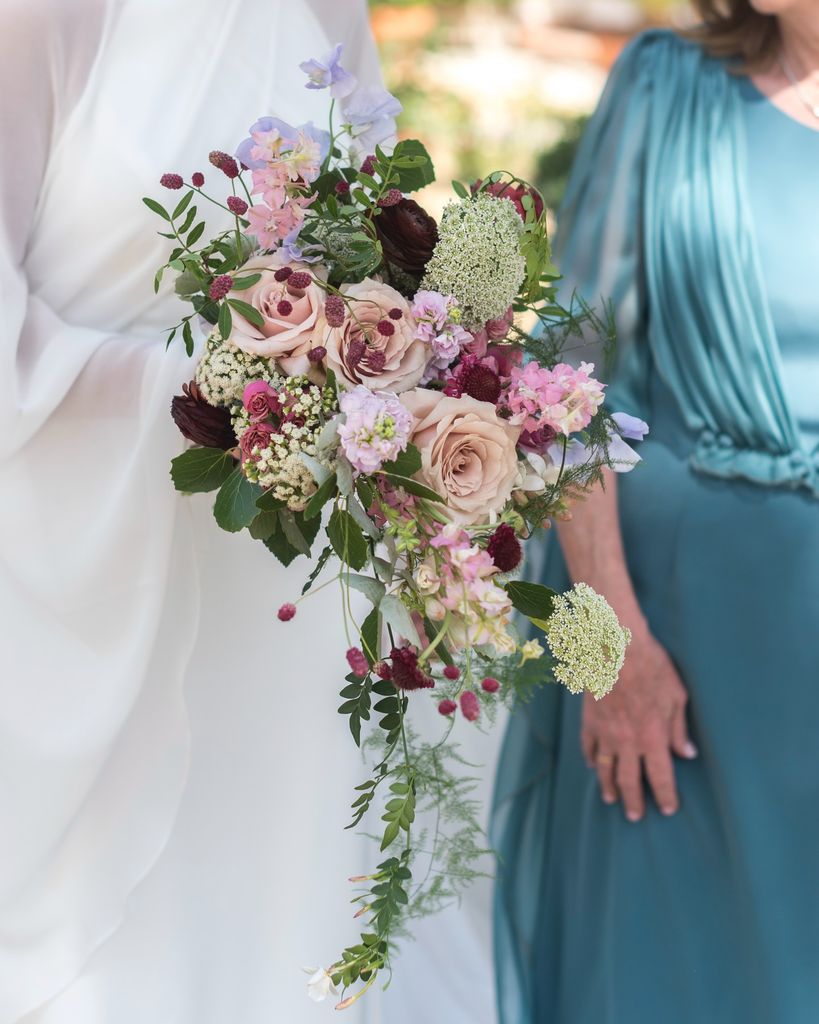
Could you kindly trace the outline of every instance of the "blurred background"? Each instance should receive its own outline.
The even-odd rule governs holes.
[[[594,108],[610,68],[623,46],[634,34],[652,26],[687,25],[692,17],[684,0],[436,0],[371,0],[371,20],[381,53],[387,85],[405,104],[400,124],[401,136],[419,137],[429,148],[439,178],[419,200],[437,217],[450,194],[453,177],[469,183],[492,169],[508,169],[538,186],[552,210],[558,205],[583,123]]]

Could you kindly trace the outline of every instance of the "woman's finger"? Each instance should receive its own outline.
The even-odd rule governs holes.
[[[599,745],[594,756],[594,764],[600,787],[603,802],[607,804],[613,804],[617,802],[618,796],[615,781],[615,769],[616,759],[614,753]]]
[[[618,752],[615,775],[616,783],[620,793],[627,819],[632,822],[640,821],[644,812],[644,799],[640,759],[635,749],[628,749]]]
[[[665,740],[656,743],[644,756],[644,763],[647,778],[657,804],[661,812],[665,815],[672,815],[679,809],[679,803],[671,751]]]
[[[687,759],[694,759],[698,753],[697,749],[690,739],[688,732],[686,709],[685,703],[680,703],[675,709],[670,724],[670,740],[672,749],[677,756]]]
[[[586,764],[589,768],[595,768],[595,756],[597,748],[597,738],[592,730],[583,726],[581,729],[581,737],[580,735],[582,753]]]

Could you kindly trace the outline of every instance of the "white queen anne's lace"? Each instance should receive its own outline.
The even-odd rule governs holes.
[[[462,311],[464,328],[480,329],[487,321],[503,317],[517,296],[525,275],[525,262],[521,252],[520,240],[523,224],[512,202],[507,199],[499,199],[486,193],[446,205],[439,226],[439,238],[427,267],[421,288],[456,296]]]
[[[631,639],[631,631],[621,626],[614,611],[606,600],[585,583],[578,583],[570,590],[555,598],[552,614],[548,621],[547,642],[557,663],[554,668],[555,679],[563,683],[571,693],[589,692],[598,700],[610,692],[616,683],[624,662],[626,648]]]
[[[261,379],[270,381],[273,375],[270,362],[265,358],[246,353],[233,345],[222,341],[217,331],[208,336],[205,348],[195,373],[195,380],[207,402],[216,406],[229,407],[233,402],[240,401],[246,384],[253,380]]]

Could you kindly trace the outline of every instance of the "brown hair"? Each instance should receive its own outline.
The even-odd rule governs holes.
[[[693,5],[701,18],[701,24],[688,32],[688,37],[698,41],[708,53],[719,58],[738,58],[740,62],[739,69],[742,73],[766,70],[775,61],[779,42],[779,31],[776,17],[757,12],[748,0],[693,0]]]

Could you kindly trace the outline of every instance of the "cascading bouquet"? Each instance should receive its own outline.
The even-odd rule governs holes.
[[[172,481],[182,493],[216,491],[214,519],[226,531],[246,530],[285,565],[301,555],[313,561],[299,602],[324,574],[344,588],[349,651],[340,708],[356,743],[374,752],[371,776],[357,788],[351,827],[359,825],[374,805],[382,809],[381,859],[354,896],[364,933],[328,969],[316,969],[308,985],[314,999],[343,988],[339,1009],[351,1004],[389,963],[394,941],[408,916],[434,911],[470,882],[483,849],[470,783],[449,766],[459,758],[448,738],[457,714],[474,723],[502,699],[513,701],[549,680],[601,697],[615,684],[629,638],[605,600],[581,583],[564,595],[513,578],[526,540],[599,480],[603,466],[629,470],[639,459],[622,438],[640,436],[646,426],[626,415],[608,415],[591,363],[574,368],[559,359],[570,338],[581,344],[588,330],[611,341],[611,329],[578,299],[567,309],[558,303],[542,199],[526,182],[500,171],[467,188],[458,182],[438,224],[408,195],[434,180],[430,157],[417,139],[389,144],[400,103],[383,90],[360,87],[339,62],[341,46],[322,60],[306,61],[307,87],[331,92],[329,131],[264,116],[232,155],[216,150],[208,158],[230,193],[224,201],[205,195],[203,174],[163,174],[162,186],[185,192],[171,212],[149,197],[144,203],[161,217],[173,250],[154,281],[173,270],[176,292],[194,308],[169,332],[194,351],[194,324],[205,324],[207,335],[194,379],[172,403],[173,418],[192,446],[172,461]],[[408,722],[412,701],[431,690],[445,719],[439,743],[422,742]],[[205,198],[230,215],[224,231],[205,241],[196,201]],[[433,836],[412,831],[417,811],[427,808],[439,817]],[[361,591],[373,609],[356,623],[349,591]],[[534,638],[520,636],[513,622],[514,610],[531,622]],[[413,882],[413,864],[420,855],[429,859],[423,882]],[[295,601],[277,609],[284,623],[297,614]]]

